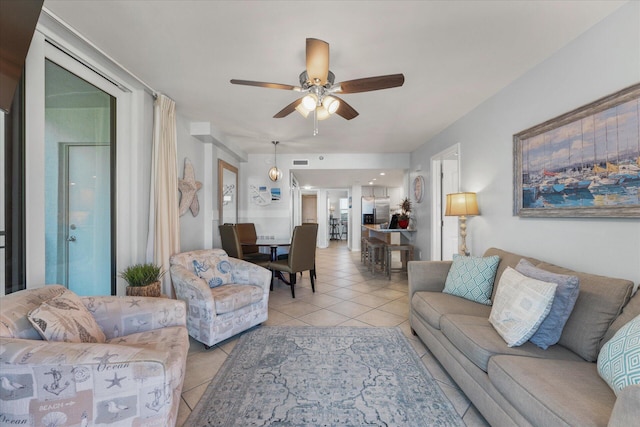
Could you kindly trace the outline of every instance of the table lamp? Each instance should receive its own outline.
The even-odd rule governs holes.
[[[478,205],[477,204],[476,193],[466,192],[461,193],[446,194],[446,205],[445,216],[458,216],[459,218],[461,242],[459,248],[459,254],[464,256],[468,255],[466,244],[466,217],[472,215],[479,215]]]

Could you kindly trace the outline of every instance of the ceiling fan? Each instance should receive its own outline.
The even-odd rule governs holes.
[[[366,92],[402,86],[404,82],[404,74],[397,74],[363,78],[335,83],[335,76],[329,69],[329,43],[318,39],[306,38],[306,70],[299,75],[300,86],[243,80],[232,79],[230,83],[235,84],[287,90],[306,93],[306,95],[296,100],[274,115],[274,118],[284,118],[296,110],[306,118],[313,111],[316,125],[313,133],[317,135],[317,120],[323,120],[335,113],[348,120],[355,118],[359,113],[342,99],[334,95]]]

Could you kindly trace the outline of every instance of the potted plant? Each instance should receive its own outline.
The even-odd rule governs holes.
[[[125,280],[128,284],[126,291],[126,295],[131,296],[142,296],[157,297],[161,296],[161,291],[160,280],[165,273],[160,267],[152,263],[147,263],[143,264],[138,264],[130,266],[121,272],[119,276]]]
[[[400,228],[405,229],[407,228],[409,224],[411,208],[412,208],[410,199],[406,196],[401,202],[400,206],[401,212],[398,218],[398,224]]]

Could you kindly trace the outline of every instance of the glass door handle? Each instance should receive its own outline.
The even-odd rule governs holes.
[[[72,235],[73,236],[69,236],[67,239],[67,241],[71,242],[75,242],[76,241],[76,237]]]

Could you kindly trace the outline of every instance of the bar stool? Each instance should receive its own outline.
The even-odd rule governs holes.
[[[368,243],[368,237],[362,235],[361,240],[361,263],[365,264],[366,266],[368,263],[368,247],[367,249]]]
[[[385,244],[385,254],[386,262],[384,271],[390,281],[391,277],[391,272],[393,271],[397,272],[402,271],[406,271],[407,262],[413,260],[414,250],[413,245],[407,244]],[[398,269],[392,269],[392,251],[400,251],[402,266]]]
[[[368,261],[368,265],[372,273],[375,275],[378,264],[380,264],[381,271],[384,273],[385,269],[385,258],[384,254],[385,248],[386,243],[380,239],[374,238],[370,238],[367,245]]]
[[[342,221],[341,224],[340,239],[341,241],[344,235],[347,240],[348,238],[348,222],[346,221]]]

